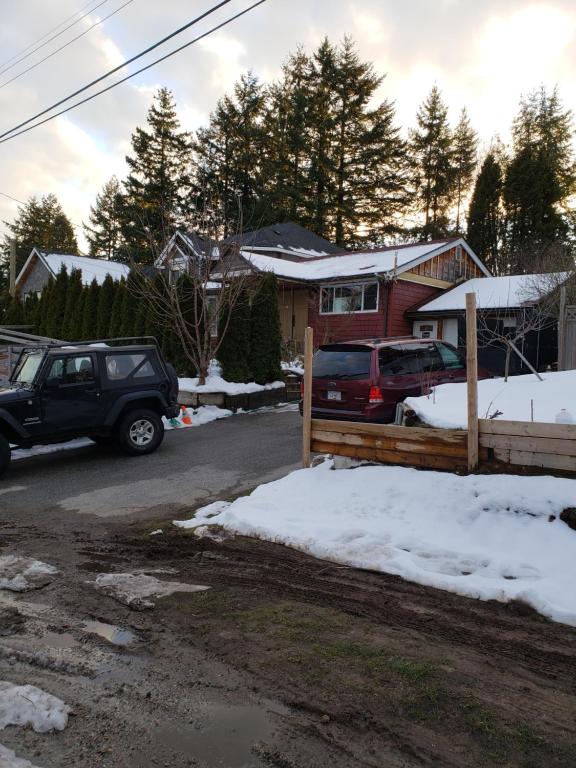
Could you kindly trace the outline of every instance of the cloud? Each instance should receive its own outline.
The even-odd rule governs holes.
[[[162,84],[174,91],[183,126],[190,131],[203,124],[218,100],[248,68],[265,81],[276,78],[286,57],[301,44],[310,51],[326,36],[336,42],[348,34],[356,40],[361,57],[374,62],[376,71],[386,76],[377,96],[396,101],[398,120],[405,126],[413,125],[417,108],[435,81],[441,87],[454,119],[465,104],[485,143],[497,132],[506,137],[520,95],[544,82],[549,87],[557,84],[566,106],[576,108],[576,60],[572,53],[576,31],[576,8],[572,0],[533,2],[529,0],[455,0],[398,2],[394,0],[316,0],[312,3],[292,0],[270,0],[251,13],[158,66],[68,114],[13,141],[0,145],[0,190],[20,199],[55,192],[74,221],[84,221],[97,192],[112,173],[123,176],[132,129],[144,123],[153,93]],[[2,89],[6,76],[0,75],[0,127],[5,130],[115,66],[209,7],[207,0],[174,0],[160,4],[150,0],[137,0],[27,75]],[[35,0],[24,3],[1,0],[0,50],[4,61],[86,4],[84,0],[59,0],[58,4]],[[141,62],[148,62],[249,5],[248,0],[236,0]],[[14,217],[14,204],[0,196],[0,220]],[[83,27],[78,26],[52,44],[55,48]],[[94,13],[81,23],[88,26],[97,18]],[[110,10],[120,6],[124,0],[112,0]],[[22,63],[22,68],[36,60],[40,53]]]

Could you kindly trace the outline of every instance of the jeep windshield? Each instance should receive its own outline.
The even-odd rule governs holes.
[[[43,352],[32,352],[24,355],[14,372],[11,381],[14,384],[19,384],[25,386],[31,386],[35,379],[44,356]]]

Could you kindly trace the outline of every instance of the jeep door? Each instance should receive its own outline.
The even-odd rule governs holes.
[[[55,356],[49,360],[42,390],[42,411],[45,434],[87,433],[99,424],[101,413],[101,396],[95,355],[85,354]]]

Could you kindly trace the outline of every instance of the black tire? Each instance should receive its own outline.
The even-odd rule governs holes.
[[[153,410],[142,408],[135,408],[122,417],[116,431],[116,440],[122,451],[130,455],[143,455],[151,453],[157,449],[164,439],[164,427],[161,417]]]
[[[0,434],[0,477],[6,472],[10,464],[11,458],[11,452],[10,443]]]

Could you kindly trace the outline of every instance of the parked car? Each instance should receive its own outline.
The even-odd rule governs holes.
[[[88,435],[95,443],[116,443],[126,454],[137,455],[147,454],[159,448],[164,436],[163,416],[170,418],[178,414],[178,380],[173,368],[165,363],[156,344],[112,346],[112,341],[89,345],[53,345],[46,347],[24,348],[11,376],[9,386],[0,390],[0,474],[8,468],[11,456],[11,447],[28,448],[38,444],[50,444]]]
[[[437,384],[466,381],[466,363],[460,352],[453,346],[443,341],[403,337],[355,341],[322,345],[316,352],[313,359],[312,414],[314,418],[322,418],[385,423],[394,420],[397,404],[409,396],[418,396],[426,393]],[[491,374],[479,368],[479,378],[488,378]]]

